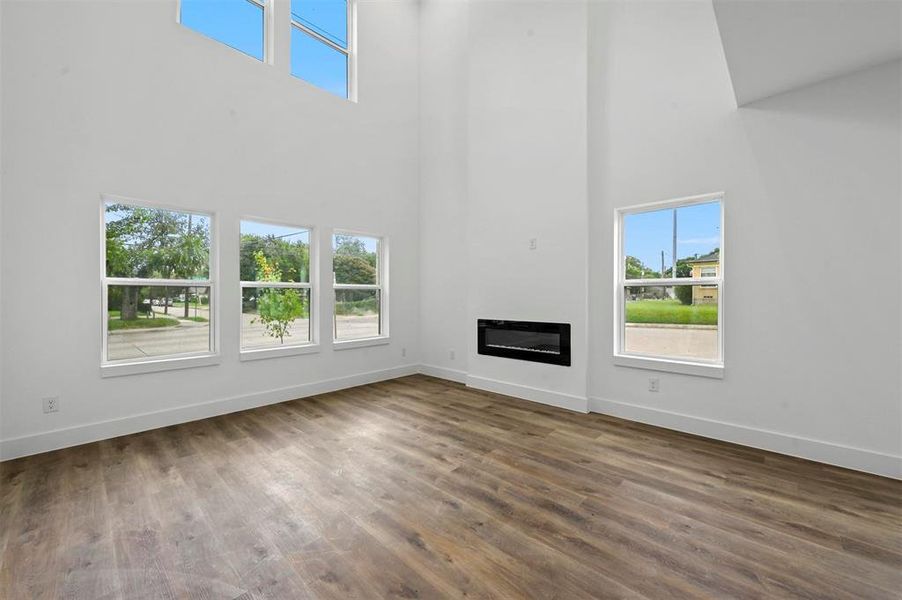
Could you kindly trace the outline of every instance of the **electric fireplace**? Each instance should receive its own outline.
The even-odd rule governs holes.
[[[521,321],[478,319],[478,354],[567,366],[571,366],[570,331],[570,324]]]

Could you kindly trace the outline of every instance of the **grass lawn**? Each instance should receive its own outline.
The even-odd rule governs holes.
[[[132,320],[120,320],[120,311],[109,311],[108,329],[111,331],[127,329],[148,329],[174,326],[178,325],[178,320],[170,318],[157,316],[156,318],[139,317]]]
[[[705,325],[717,325],[717,304],[685,305],[674,299],[666,300],[639,300],[626,302],[626,322],[633,323],[682,324]]]
[[[196,322],[202,323],[203,322],[208,322],[208,319],[204,317],[196,316],[190,316],[186,319],[182,318],[182,320],[186,320]]]

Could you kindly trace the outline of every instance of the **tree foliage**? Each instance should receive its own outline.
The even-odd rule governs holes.
[[[205,220],[194,220],[194,215],[165,210],[119,204],[108,204],[106,208],[106,253],[107,277],[180,279],[205,278],[208,274],[210,240],[208,226]],[[121,320],[131,320],[137,318],[137,305],[142,302],[141,289],[125,286],[113,292],[111,288],[110,306],[121,303]]]
[[[333,258],[333,268],[336,282],[344,284],[377,284],[377,253],[368,251],[363,241],[358,237],[343,235],[335,235],[335,248]]]
[[[631,256],[627,256],[625,260],[625,271],[627,280],[628,279],[660,278],[660,273],[647,266],[638,258]]]
[[[258,316],[252,319],[252,323],[258,321],[262,323],[267,333],[272,337],[276,337],[284,344],[284,337],[289,335],[292,322],[304,314],[304,303],[298,290],[287,288],[258,288],[257,302]],[[274,282],[282,281],[282,272],[276,263],[269,261],[263,251],[259,250],[254,255],[256,266],[257,281]]]
[[[333,259],[333,266],[335,274],[335,281],[339,283],[350,284],[376,284],[376,268],[365,259],[359,256],[339,255],[335,255]]]
[[[305,282],[309,280],[309,246],[303,242],[293,242],[271,235],[263,236],[251,234],[242,234],[240,246],[240,277],[242,281],[265,281],[259,278],[258,269],[258,264],[255,257],[258,252],[262,252],[266,258],[280,269],[282,281],[297,282]]]
[[[693,301],[693,295],[692,286],[680,285],[682,286],[675,286],[674,291],[676,298],[684,305],[691,305]]]

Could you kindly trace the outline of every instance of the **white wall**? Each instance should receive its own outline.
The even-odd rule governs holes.
[[[325,389],[310,383],[336,380],[345,384],[411,371],[418,360],[418,167],[417,2],[359,2],[359,104],[346,102],[289,76],[286,65],[268,66],[176,24],[176,1],[82,2],[2,2],[2,196],[3,362],[1,435],[4,456],[209,414]],[[109,379],[100,378],[99,194],[103,192],[215,211],[220,224],[223,363],[219,366]],[[238,359],[238,275],[237,248],[239,216],[249,214],[322,227],[343,227],[388,235],[391,243],[391,345],[334,352],[326,345],[320,354],[241,363]],[[40,397],[60,394],[60,413],[43,415]],[[328,316],[332,297],[323,292],[319,308]],[[105,424],[43,436],[39,434],[98,423]],[[171,411],[135,419],[131,417],[157,411]],[[325,340],[330,320],[322,320]]]
[[[469,332],[466,326],[469,283],[466,220],[468,176],[467,168],[468,4],[465,0],[424,0],[420,5],[420,252],[421,259],[420,288],[420,345],[425,369],[431,374],[463,381],[466,375]]]
[[[587,247],[586,210],[586,2],[473,2],[469,5],[469,34],[468,155],[469,183],[467,200],[468,288],[469,384],[586,411],[586,323]],[[476,322],[478,318],[506,319],[571,323],[572,364],[570,368],[479,355],[476,351]],[[537,239],[537,250],[528,249],[531,238]]]
[[[421,5],[421,246],[422,250],[421,339],[426,372],[465,381],[471,385],[583,411],[587,410],[586,383],[587,242],[586,211],[586,2],[496,2],[489,0],[425,0]],[[478,355],[475,324],[480,317],[563,322],[572,324],[573,366],[568,368]],[[531,238],[537,239],[537,250],[528,249]]]
[[[704,2],[601,3],[590,8],[589,99],[590,266],[591,346],[590,393],[596,410],[886,474],[902,475],[902,388],[900,384],[900,137],[900,66],[897,62],[736,109],[711,5]],[[614,207],[716,191],[726,193],[725,377],[722,381],[659,373],[661,393],[647,393],[647,371],[613,366],[611,361],[613,252],[611,242]]]

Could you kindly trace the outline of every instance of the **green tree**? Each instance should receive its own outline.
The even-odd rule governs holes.
[[[363,240],[358,237],[348,235],[336,234],[334,239],[335,241],[335,254],[340,255],[361,256],[365,256],[369,254],[366,249]]]
[[[240,245],[240,278],[244,281],[258,281],[256,253],[262,251],[267,258],[279,267],[284,281],[305,282],[309,280],[309,248],[307,243],[300,241],[291,242],[272,235],[262,236],[250,234],[242,234]]]
[[[337,256],[357,257],[363,259],[375,270],[377,265],[377,253],[368,251],[362,238],[354,236],[337,234],[334,243],[335,244],[334,255]]]
[[[363,256],[343,255],[336,254],[333,258],[333,266],[336,282],[346,284],[376,284],[376,270],[375,265],[370,264]]]
[[[627,256],[625,260],[625,271],[627,279],[660,278],[661,274],[647,266],[638,258],[631,256]]]
[[[290,335],[290,328],[293,321],[304,314],[304,303],[298,290],[281,288],[263,288],[258,290],[257,302],[258,316],[252,322],[260,321],[270,336],[279,338],[280,343],[284,343],[284,337]],[[254,256],[257,267],[257,281],[276,282],[282,281],[282,274],[278,266],[270,262],[262,251],[257,251]]]
[[[692,267],[689,261],[695,260],[699,256],[696,254],[691,256],[685,257],[677,260],[676,270],[678,278],[691,276]],[[693,300],[692,286],[674,286],[674,293],[677,299],[684,305],[691,305]],[[672,267],[666,270],[666,277],[672,277]]]
[[[106,208],[106,253],[107,275],[111,277],[156,278],[177,278],[186,279],[208,276],[206,268],[209,263],[209,232],[206,223],[194,222],[193,215],[165,210],[110,203]],[[117,293],[121,302],[121,320],[132,320],[137,318],[137,306],[141,301],[142,289],[124,285]],[[168,313],[168,291],[166,295],[165,309]],[[114,305],[111,297],[110,306]]]

